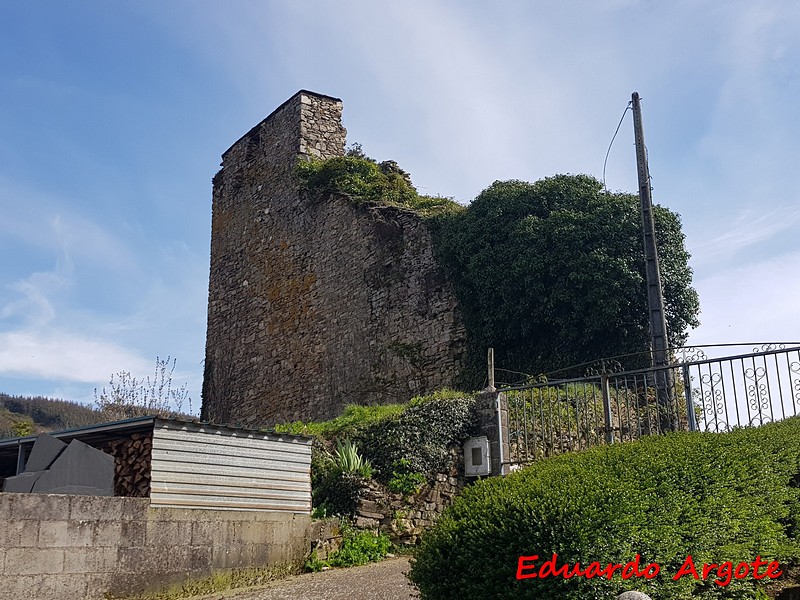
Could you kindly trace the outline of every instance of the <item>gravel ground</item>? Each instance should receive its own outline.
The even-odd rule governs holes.
[[[409,571],[408,558],[402,557],[362,566],[343,569],[333,569],[322,572],[304,574],[273,582],[262,587],[205,596],[196,600],[411,600],[419,596],[404,574]]]

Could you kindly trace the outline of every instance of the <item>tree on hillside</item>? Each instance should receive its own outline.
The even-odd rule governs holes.
[[[649,331],[641,218],[637,195],[603,192],[602,183],[587,175],[558,175],[532,183],[517,181],[494,182],[463,212],[445,216],[434,225],[440,259],[456,287],[468,331],[471,356],[465,384],[476,387],[484,381],[486,347],[494,347],[498,366],[527,373],[541,373],[609,356],[645,352],[649,349]],[[660,206],[654,206],[655,227],[664,287],[665,311],[672,346],[684,343],[688,328],[698,326],[699,303],[696,291],[691,286],[691,271],[678,215]],[[649,359],[644,355],[622,363],[630,367],[640,366]]]
[[[76,428],[98,423],[101,419],[100,413],[90,407],[77,402],[40,396],[16,396],[0,393],[0,408],[22,416],[27,416],[38,427],[48,430],[56,430]]]

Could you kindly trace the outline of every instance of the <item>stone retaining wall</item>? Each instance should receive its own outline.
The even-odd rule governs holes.
[[[451,504],[467,483],[463,475],[463,456],[454,450],[452,466],[448,473],[436,473],[434,480],[424,485],[418,493],[407,496],[392,492],[385,486],[373,481],[362,489],[354,523],[360,529],[378,530],[388,535],[395,544],[415,545],[420,535],[433,526],[446,508]]]
[[[148,499],[132,498],[0,493],[0,600],[62,600],[66,598],[95,599],[114,597],[159,597],[158,592],[177,594],[183,590],[212,592],[225,587],[258,583],[300,570],[311,543],[318,536],[308,515],[252,511],[220,511],[150,508]]]

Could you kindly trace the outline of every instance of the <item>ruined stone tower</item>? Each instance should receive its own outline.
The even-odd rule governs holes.
[[[372,404],[406,400],[414,395],[451,385],[460,368],[465,336],[451,287],[434,261],[429,230],[415,213],[401,208],[355,203],[338,195],[314,200],[301,189],[293,171],[299,159],[339,157],[344,152],[345,130],[341,123],[342,101],[308,91],[300,91],[247,133],[222,155],[222,168],[213,180],[212,232],[207,335],[202,414],[204,419],[258,426],[301,419],[324,419],[336,416],[347,403]]]

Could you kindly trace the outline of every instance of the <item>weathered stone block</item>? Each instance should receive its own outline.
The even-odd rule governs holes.
[[[117,521],[121,519],[125,499],[89,496],[82,496],[63,496],[69,500],[70,512],[69,518],[73,521]]]
[[[9,600],[32,599],[41,597],[40,592],[45,584],[44,582],[47,576],[41,575],[21,575],[13,574],[16,576],[4,578],[0,587],[0,600]]]
[[[117,567],[116,571],[119,573],[161,573],[165,571],[167,551],[155,551],[151,546],[142,546],[140,547],[120,547],[117,551]]]
[[[115,569],[117,562],[117,548],[95,548],[89,547],[84,548],[79,551],[65,552],[64,561],[64,567],[63,571],[66,573],[85,573],[98,574],[110,572]]]
[[[213,521],[197,521],[191,524],[191,546],[212,546],[217,538],[218,525]]]
[[[150,521],[146,523],[145,544],[149,546],[165,547],[166,546],[176,546],[185,544],[187,539],[191,540],[191,523],[184,521],[175,522],[163,521]]]
[[[210,572],[212,561],[212,547],[209,545],[203,545],[201,546],[191,546],[187,548],[186,561],[185,568],[190,571],[195,572]]]
[[[93,545],[97,547],[112,547],[120,544],[122,536],[122,522],[100,521],[94,524],[92,538]],[[131,544],[130,545],[135,546],[138,544]],[[137,545],[143,545],[141,543]]]
[[[40,589],[39,593],[46,592],[52,598],[60,598],[69,599],[86,598],[86,594],[88,582],[88,577],[81,574],[62,574],[60,575],[51,575],[44,580],[44,589]]]
[[[9,508],[10,518],[17,520],[46,518],[50,520],[68,520],[70,511],[70,496],[45,494],[10,494],[6,496],[9,500]]]
[[[238,541],[242,543],[269,543],[272,539],[272,527],[268,525],[266,526],[262,523],[254,521],[244,521],[239,523],[238,528]]]
[[[39,525],[38,541],[37,545],[42,548],[67,546],[69,541],[68,530],[68,521],[42,521]]]
[[[95,523],[87,521],[69,521],[67,529],[67,541],[66,546],[71,547],[87,547],[93,545],[94,537]]]
[[[64,549],[26,548],[10,548],[6,550],[6,567],[7,572],[21,575],[32,574],[47,574],[62,573],[64,564]]]
[[[12,520],[4,523],[0,530],[0,545],[6,548],[19,547],[35,547],[38,543],[38,537],[39,521],[31,520]]]

